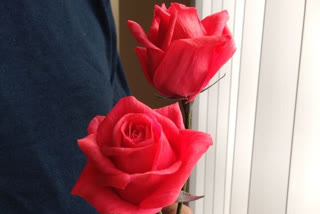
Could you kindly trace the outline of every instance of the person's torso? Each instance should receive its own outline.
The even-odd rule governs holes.
[[[95,115],[105,115],[120,97],[128,94],[128,89],[122,73],[117,73],[120,67],[116,47],[116,38],[109,0],[2,0],[0,6],[0,213],[73,213],[95,213],[95,211],[81,199],[70,195],[70,191],[81,171],[86,161],[84,155],[80,153],[76,140],[85,136],[88,123]]]

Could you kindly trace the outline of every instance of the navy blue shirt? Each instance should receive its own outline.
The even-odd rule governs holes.
[[[77,146],[77,139],[85,137],[89,121],[96,115],[105,115],[121,97],[128,95],[129,91],[116,49],[116,38],[109,0],[1,0],[0,7],[0,213],[7,214],[68,214],[87,214],[98,213],[82,199],[69,193],[86,163],[86,158]]]

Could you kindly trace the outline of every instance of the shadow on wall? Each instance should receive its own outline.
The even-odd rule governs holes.
[[[134,47],[139,45],[131,34],[127,26],[127,20],[133,20],[140,24],[147,33],[150,26],[152,20],[153,14],[153,9],[155,4],[162,5],[160,4],[165,3],[168,8],[171,1],[165,0],[161,1],[157,0],[147,0],[129,1],[119,0],[119,20],[120,48],[119,48],[122,61],[124,69],[126,73],[131,91],[133,95],[137,97],[141,101],[151,107],[156,108],[166,105],[170,103],[169,101],[157,98],[154,94],[156,91],[152,88],[143,75],[141,67],[138,59],[135,54]],[[193,0],[178,0],[174,2],[182,3],[188,6],[192,4]]]

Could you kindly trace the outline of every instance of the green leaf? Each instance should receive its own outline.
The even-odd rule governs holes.
[[[197,200],[204,197],[205,196],[195,196],[187,192],[183,191],[181,191],[177,200],[177,202],[188,202]]]

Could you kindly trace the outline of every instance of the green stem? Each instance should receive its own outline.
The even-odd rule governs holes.
[[[192,106],[193,102],[187,103],[186,105],[185,101],[182,101],[180,102],[183,110],[183,115],[185,127],[186,129],[190,129],[191,127],[192,111]]]
[[[179,202],[178,205],[177,210],[177,214],[181,214],[183,203],[184,202]]]
[[[186,129],[190,129],[191,128],[192,110],[192,102],[186,104],[185,101],[180,101],[181,106],[183,110],[183,115],[185,127]],[[178,205],[177,210],[177,214],[181,214],[182,209],[183,205],[183,202],[179,202]],[[182,190],[185,191],[187,190],[187,183],[185,183]]]
[[[160,212],[157,213],[159,214],[163,214],[161,210]]]

